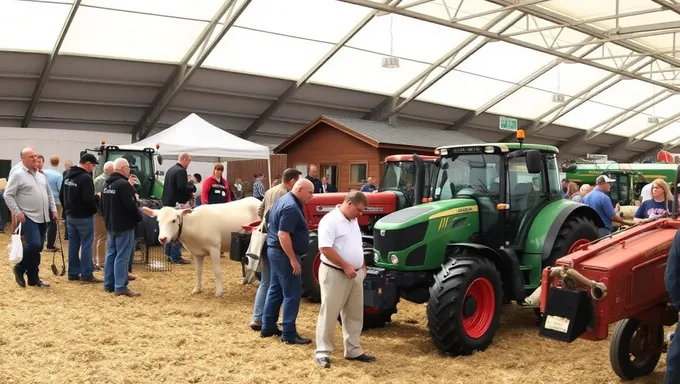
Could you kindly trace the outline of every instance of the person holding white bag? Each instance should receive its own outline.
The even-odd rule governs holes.
[[[21,226],[21,233],[24,237],[22,261],[14,266],[15,280],[20,287],[26,287],[25,274],[29,286],[44,287],[49,287],[48,283],[42,281],[39,277],[40,251],[42,251],[45,241],[47,225],[50,221],[58,222],[58,216],[54,198],[49,188],[46,176],[38,170],[35,151],[30,148],[25,148],[21,152],[22,167],[15,172],[9,180],[4,195],[5,202],[12,213],[16,216],[16,220]]]
[[[260,255],[261,271],[261,281],[256,294],[252,320],[250,324],[250,328],[256,331],[260,331],[262,324],[262,316],[266,298],[270,283],[270,273],[269,264],[266,253],[266,242]],[[271,188],[266,192],[263,200],[258,210],[258,214],[264,222],[267,213],[278,199],[288,193],[299,179],[301,172],[293,168],[288,168],[283,173],[283,182],[275,187]],[[261,224],[266,226],[266,223]]]

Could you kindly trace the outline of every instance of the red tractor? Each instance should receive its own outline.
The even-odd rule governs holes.
[[[383,175],[377,192],[367,194],[369,204],[358,221],[363,233],[365,261],[367,265],[373,265],[373,224],[381,218],[389,214],[407,207],[430,201],[430,189],[432,183],[436,178],[438,167],[438,156],[421,156],[415,155],[393,155],[385,158]],[[337,193],[317,194],[304,207],[308,225],[311,231],[310,236],[308,254],[302,257],[302,296],[313,302],[320,302],[320,290],[318,278],[318,270],[321,263],[316,230],[322,217],[344,201],[346,193],[338,192]]]
[[[393,155],[385,158],[383,175],[377,192],[366,194],[369,204],[359,218],[359,222],[363,235],[365,261],[367,265],[373,265],[373,225],[381,218],[398,210],[432,200],[430,196],[432,183],[436,180],[439,169],[438,156],[422,156],[414,155]],[[308,201],[304,208],[304,213],[311,233],[307,255],[302,255],[302,296],[313,302],[320,302],[320,290],[318,278],[318,271],[321,262],[316,231],[322,217],[344,201],[346,192],[318,194]],[[230,259],[242,263],[243,273],[245,277],[245,266],[248,260],[245,254],[249,242],[250,232],[259,225],[258,221],[243,226],[243,231],[233,233]]]

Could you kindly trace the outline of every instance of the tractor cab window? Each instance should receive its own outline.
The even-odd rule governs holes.
[[[113,161],[119,158],[124,157],[130,165],[130,173],[136,175],[141,185],[141,191],[150,191],[139,194],[145,196],[149,194],[153,185],[155,176],[153,173],[153,166],[151,156],[140,151],[128,151],[123,150],[119,151],[109,151],[107,156],[106,161]]]
[[[632,203],[629,201],[631,192],[629,186],[629,175],[625,174],[616,174],[610,176],[615,179],[615,182],[611,183],[610,197],[614,205],[619,204],[626,205]]]
[[[442,158],[441,165],[438,175],[435,187],[434,200],[445,200],[457,197],[464,197],[471,196],[480,198],[483,197],[493,202],[494,207],[499,202],[500,190],[498,181],[501,167],[501,160],[500,156],[493,154],[466,154],[455,156]]]
[[[558,199],[562,197],[561,182],[558,166],[555,153],[546,155],[547,170],[548,174],[547,174],[549,185],[549,191],[550,199]]]
[[[380,191],[387,190],[402,191],[405,195],[408,193],[413,194],[415,166],[414,162],[389,162],[385,164],[385,171],[381,180]]]
[[[508,160],[508,187],[510,194],[509,202],[510,208],[509,226],[505,229],[509,231],[507,239],[512,239],[516,237],[520,228],[535,215],[542,205],[549,200],[553,191],[545,191],[544,172],[536,174],[529,173],[526,165],[526,161],[525,157],[517,157]],[[556,176],[547,174],[552,186],[552,178]],[[559,181],[555,185],[559,187]],[[557,177],[559,180],[559,173]]]

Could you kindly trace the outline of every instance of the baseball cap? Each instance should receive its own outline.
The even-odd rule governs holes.
[[[86,153],[82,155],[79,162],[80,164],[84,164],[88,162],[95,164],[99,164],[97,159],[93,154],[89,153]]]
[[[611,178],[606,175],[599,175],[596,180],[596,184],[608,183],[615,182],[615,180]]]

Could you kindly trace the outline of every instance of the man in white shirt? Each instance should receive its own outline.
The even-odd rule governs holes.
[[[640,195],[640,203],[641,203],[647,200],[651,200],[652,198],[652,183],[647,183],[642,189]]]
[[[319,272],[319,281],[321,293],[321,303],[316,332],[316,363],[323,368],[330,368],[330,356],[333,350],[334,332],[338,316],[341,316],[343,332],[344,356],[346,360],[357,360],[363,362],[374,362],[376,357],[365,354],[359,343],[359,338],[363,325],[363,281],[366,275],[361,233],[357,220],[367,205],[367,199],[361,191],[351,191],[342,204],[322,218],[318,226],[319,250],[322,254]]]

